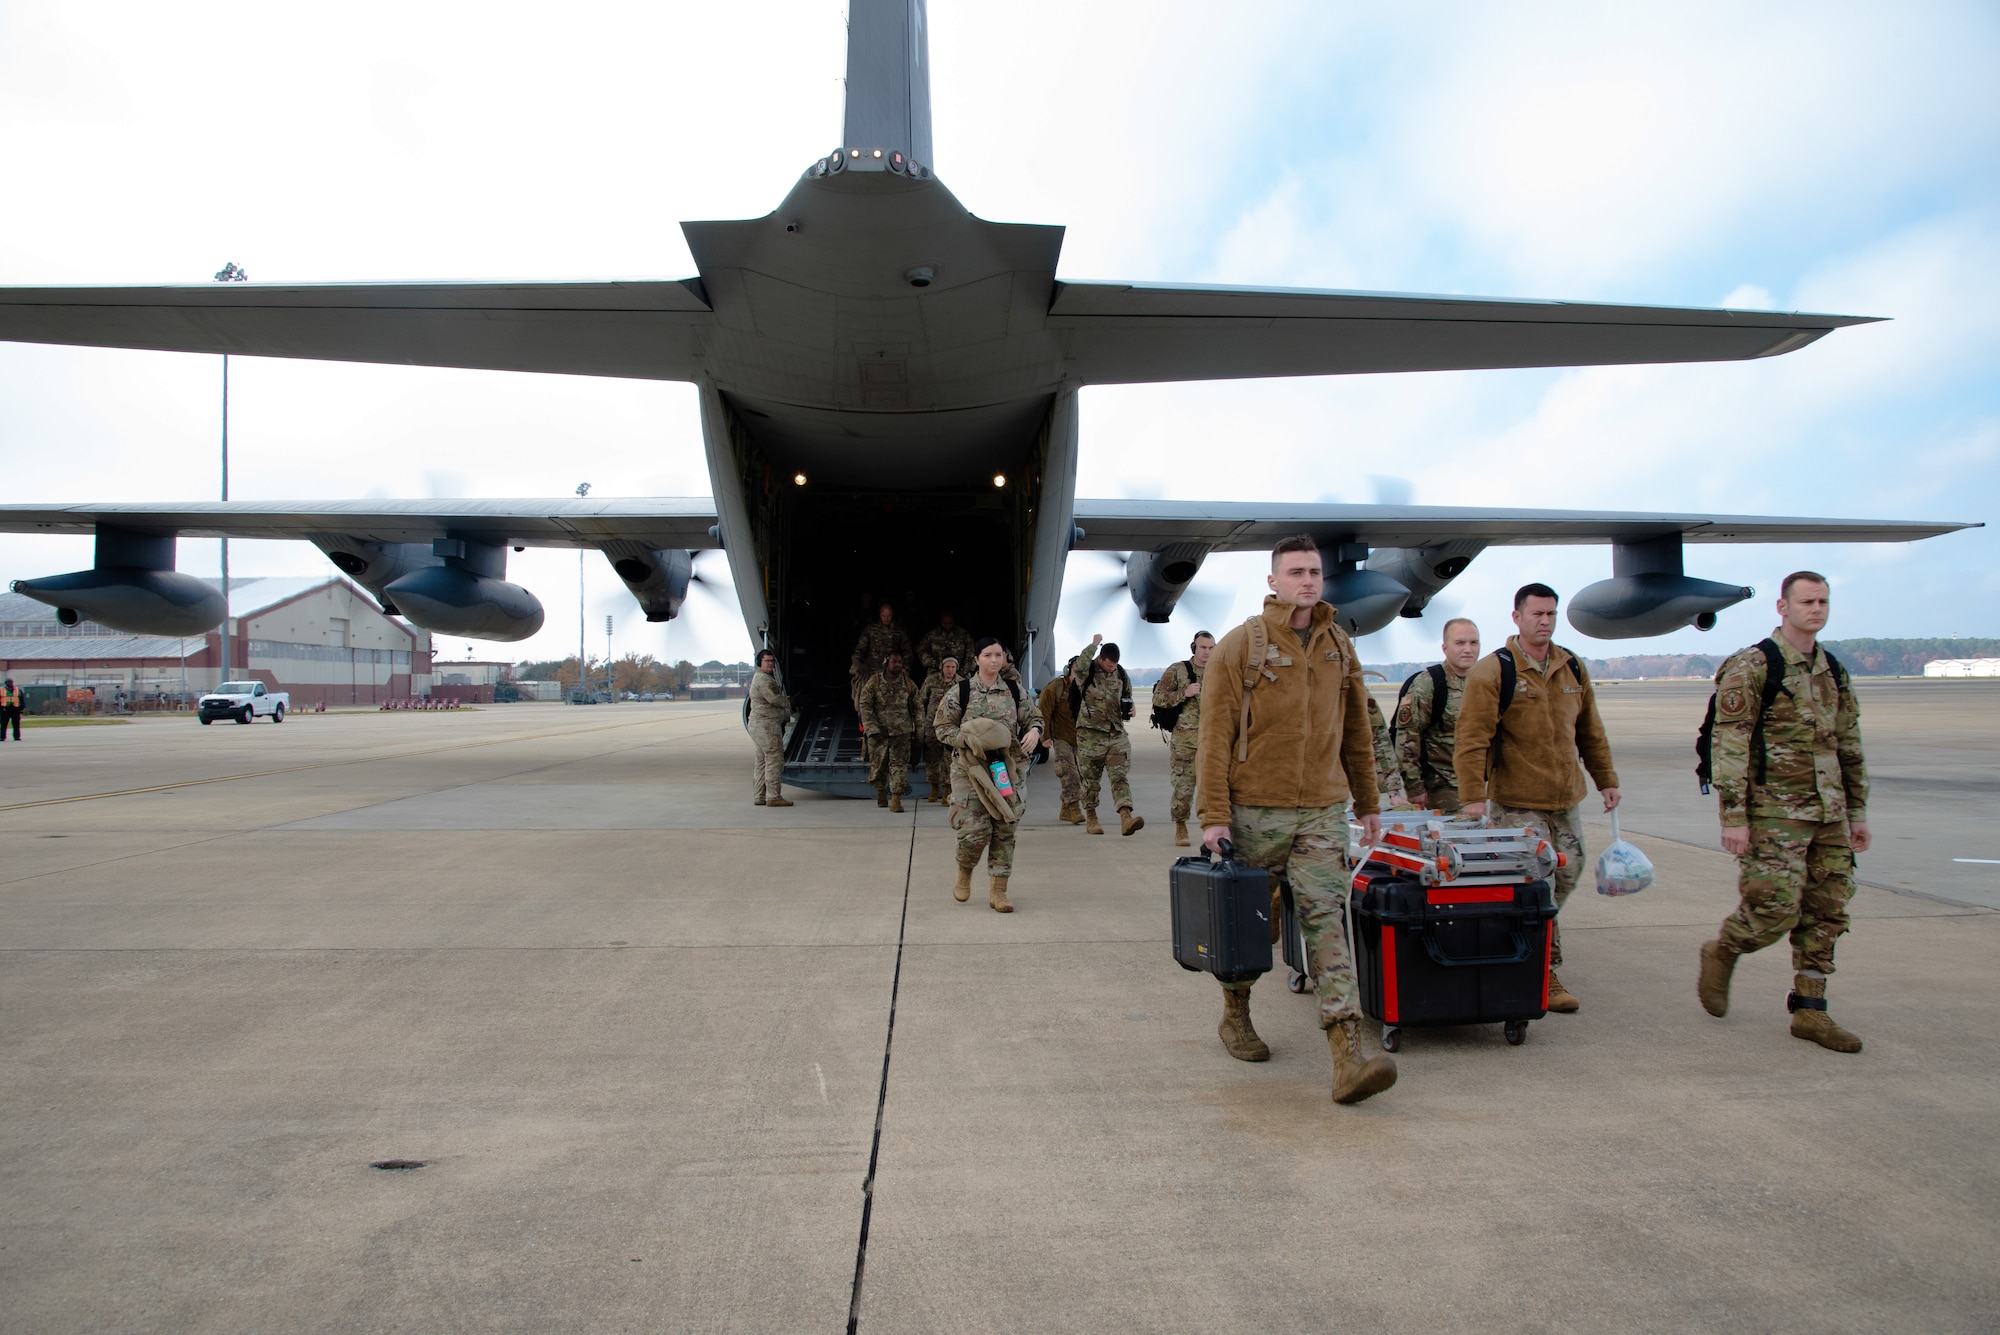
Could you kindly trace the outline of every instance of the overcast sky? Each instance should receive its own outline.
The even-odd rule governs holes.
[[[1084,390],[1080,495],[1290,501],[1326,499],[1984,520],[2000,511],[2000,8],[1990,4],[1426,4],[933,3],[930,17],[937,176],[981,217],[1068,226],[1060,277],[1286,285],[1824,311],[1894,317],[1772,361],[1717,365],[1334,378]],[[718,5],[0,6],[0,284],[205,282],[227,259],[268,281],[685,276],[693,272],[678,220],[762,216],[840,135],[843,12],[836,0]],[[395,367],[232,359],[232,498],[507,496],[707,495],[693,389],[686,385]],[[215,357],[0,344],[0,438],[10,502],[215,497],[220,371]],[[1725,651],[1765,633],[1779,576],[1809,565],[1834,577],[1834,636],[2000,634],[2000,540],[1989,530],[1911,545],[1689,548],[1688,573],[1759,587],[1715,632],[1615,643],[1560,636],[1584,652]],[[1423,657],[1445,615],[1471,614],[1497,644],[1512,588],[1537,577],[1570,594],[1610,572],[1608,548],[1490,550],[1417,620],[1362,643],[1372,662]],[[586,565],[592,653],[614,613],[617,651],[737,658],[749,645],[725,598],[666,628],[647,625],[601,558]],[[531,550],[509,568],[548,605],[548,628],[523,646],[476,645],[479,656],[558,656],[576,644],[576,557]],[[1255,557],[1211,560],[1194,603],[1216,627],[1255,608],[1262,572]],[[89,540],[0,537],[0,576],[23,578],[89,565]],[[235,573],[312,574],[332,568],[307,544],[234,544]],[[1140,631],[1128,605],[1102,623],[1136,662],[1163,662],[1183,634]],[[1073,563],[1061,640],[1087,639],[1084,590],[1107,577],[1101,559]],[[189,541],[181,568],[213,574],[217,544]]]

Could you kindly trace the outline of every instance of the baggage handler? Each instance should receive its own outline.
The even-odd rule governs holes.
[[[1382,834],[1362,672],[1350,639],[1333,621],[1333,608],[1321,602],[1323,563],[1316,539],[1301,535],[1276,544],[1263,612],[1221,638],[1206,672],[1197,770],[1202,846],[1213,850],[1228,838],[1242,860],[1288,879],[1304,933],[1308,962],[1333,1060],[1332,1099],[1343,1104],[1359,1102],[1394,1085],[1398,1072],[1388,1056],[1362,1060],[1358,985],[1343,934],[1350,872],[1347,856],[1350,804],[1371,844]],[[1249,1014],[1250,982],[1222,983],[1226,1008],[1218,1033],[1231,1056],[1244,1061],[1267,1061],[1270,1050],[1254,1031]]]
[[[907,790],[912,741],[919,723],[918,688],[905,671],[903,654],[892,649],[885,657],[883,668],[862,687],[859,703],[860,718],[871,744],[869,781],[877,793],[877,805],[898,813],[903,812],[902,796]]]
[[[1054,767],[1059,780],[1062,802],[1059,819],[1070,824],[1081,824],[1085,818],[1081,807],[1082,787],[1076,749],[1076,722],[1069,705],[1069,680],[1066,675],[1054,677],[1043,686],[1038,702],[1039,711],[1045,723]]]
[[[918,698],[918,731],[920,735],[930,792],[925,801],[943,804],[946,800],[949,766],[949,754],[943,743],[938,740],[930,724],[945,689],[955,690],[958,679],[959,658],[948,655],[939,660],[936,667],[924,681]],[[970,661],[969,648],[965,658]]]
[[[1828,582],[1818,573],[1801,571],[1785,578],[1776,607],[1782,621],[1766,642],[1735,653],[1718,671],[1712,744],[1713,785],[1719,798],[1722,848],[1739,858],[1739,906],[1700,953],[1699,998],[1710,1015],[1724,1016],[1735,960],[1790,933],[1795,973],[1790,1033],[1838,1052],[1860,1052],[1862,1041],[1830,1018],[1825,998],[1837,938],[1849,929],[1847,905],[1854,893],[1854,854],[1867,851],[1872,839],[1866,815],[1868,780],[1861,742],[1858,704],[1842,670],[1816,643],[1830,611]],[[1774,645],[1784,668],[1776,690],[1768,689],[1768,645]]]
[[[1463,686],[1453,760],[1466,818],[1489,817],[1493,826],[1533,828],[1565,856],[1552,879],[1558,915],[1576,885],[1585,857],[1579,806],[1587,791],[1578,759],[1598,786],[1606,813],[1616,808],[1621,798],[1608,740],[1586,670],[1574,654],[1551,642],[1559,596],[1545,584],[1531,583],[1516,591],[1513,616],[1518,631],[1503,648],[1477,661]],[[1547,1006],[1550,1012],[1574,1013],[1581,1004],[1554,972],[1564,963],[1558,920],[1552,921]],[[1512,697],[1503,699],[1507,676],[1513,677]],[[1512,674],[1504,670],[1502,655],[1512,664]]]
[[[971,875],[983,851],[988,857],[990,908],[999,913],[1014,911],[1007,894],[1019,817],[1025,810],[1024,794],[1019,783],[1005,805],[1014,812],[1015,821],[997,820],[976,791],[968,765],[995,755],[972,759],[961,745],[961,731],[981,720],[992,720],[1008,740],[1003,752],[1009,768],[1017,776],[1025,773],[1026,752],[1036,749],[1041,741],[1041,721],[1033,696],[1002,677],[1008,654],[995,638],[980,640],[976,655],[977,670],[941,698],[933,723],[936,737],[953,751],[949,819],[957,840],[957,876],[953,894],[960,903],[970,899]]]
[[[1112,797],[1121,817],[1121,835],[1129,836],[1144,827],[1144,818],[1135,815],[1129,782],[1130,744],[1125,724],[1132,714],[1130,678],[1121,665],[1118,645],[1107,644],[1100,633],[1070,664],[1068,678],[1077,726],[1077,746],[1087,834],[1098,835],[1105,833],[1096,814],[1101,779],[1108,773]]]
[[[754,770],[755,805],[790,808],[794,803],[782,797],[783,751],[783,729],[792,711],[791,703],[777,682],[775,651],[766,649],[759,652],[749,691],[746,726],[757,752]]]
[[[1456,729],[1467,674],[1480,657],[1480,639],[1477,625],[1465,618],[1453,618],[1442,628],[1442,663],[1412,675],[1398,704],[1395,730],[1399,765],[1409,799],[1415,806],[1448,814],[1457,814],[1461,806],[1454,756]],[[1438,677],[1443,677],[1442,700],[1438,688]]]
[[[1196,762],[1201,712],[1201,680],[1216,643],[1213,636],[1204,630],[1192,637],[1189,658],[1168,667],[1154,687],[1153,700],[1156,721],[1164,717],[1163,711],[1171,711],[1175,718],[1167,737],[1170,753],[1171,799],[1170,814],[1175,824],[1175,845],[1185,847],[1190,845],[1186,823],[1191,816],[1196,780]]]

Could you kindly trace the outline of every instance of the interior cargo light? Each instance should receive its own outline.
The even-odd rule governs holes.
[[[1004,488],[1007,480],[1004,474],[996,473],[992,479],[993,484],[995,488]]]
[[[801,472],[795,474],[793,481],[795,485],[802,486],[807,485],[807,475]]]

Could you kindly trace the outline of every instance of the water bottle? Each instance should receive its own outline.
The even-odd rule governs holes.
[[[1009,799],[1013,796],[1014,790],[1007,764],[1004,760],[995,760],[989,766],[995,787],[1002,798]]]

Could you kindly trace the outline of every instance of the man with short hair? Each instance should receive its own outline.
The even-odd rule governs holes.
[[[863,686],[859,706],[860,718],[870,742],[870,783],[877,793],[877,805],[898,813],[903,812],[902,796],[907,790],[912,738],[918,725],[918,691],[904,669],[904,657],[900,651],[892,650],[885,655],[883,668]]]
[[[1038,709],[1046,724],[1045,734],[1060,787],[1061,805],[1058,819],[1066,823],[1081,824],[1086,819],[1081,807],[1082,787],[1076,746],[1077,734],[1075,718],[1069,704],[1070,679],[1065,673],[1047,681],[1039,694]]]
[[[932,722],[936,715],[938,704],[946,690],[955,690],[959,677],[960,660],[956,656],[948,655],[938,660],[935,670],[927,676],[920,690],[918,702],[918,731],[921,736],[929,790],[928,802],[943,804],[946,800],[950,759],[948,750],[936,736]]]
[[[1071,663],[1068,674],[1077,728],[1077,749],[1087,834],[1104,834],[1096,813],[1101,778],[1109,771],[1111,793],[1121,819],[1121,835],[1129,836],[1144,827],[1144,819],[1134,814],[1129,780],[1130,746],[1125,724],[1133,712],[1130,678],[1121,665],[1119,648],[1099,635]]]
[[[917,649],[917,660],[921,665],[926,682],[938,674],[945,657],[956,659],[960,673],[967,671],[972,656],[973,640],[969,632],[956,624],[954,614],[948,610],[939,615],[939,623],[922,638]]]
[[[794,804],[782,796],[783,752],[783,730],[791,712],[791,702],[776,680],[776,653],[768,648],[759,651],[748,694],[745,726],[757,751],[754,771],[755,805],[784,808]]]
[[[1765,641],[1732,655],[1717,673],[1711,751],[1712,780],[1720,811],[1722,847],[1739,861],[1739,906],[1701,951],[1698,996],[1711,1015],[1725,1016],[1734,961],[1789,934],[1796,974],[1789,1002],[1792,1034],[1838,1052],[1860,1052],[1862,1041],[1830,1018],[1825,997],[1837,939],[1848,930],[1855,853],[1866,852],[1872,840],[1866,813],[1869,784],[1860,736],[1859,707],[1843,668],[1816,643],[1830,612],[1829,582],[1817,572],[1798,571],[1784,579],[1776,608],[1782,622]]]
[[[1462,690],[1453,761],[1466,818],[1489,816],[1494,826],[1533,828],[1565,857],[1552,878],[1557,915],[1576,885],[1585,854],[1579,805],[1587,790],[1578,767],[1579,757],[1600,791],[1606,813],[1616,808],[1621,797],[1607,736],[1597,709],[1589,673],[1577,656],[1552,641],[1559,596],[1549,586],[1533,582],[1516,591],[1513,616],[1518,631],[1504,647],[1476,662]],[[1581,1004],[1555,973],[1564,961],[1558,920],[1551,922],[1547,1010],[1573,1014]]]
[[[1385,1054],[1362,1060],[1359,989],[1345,941],[1350,804],[1370,845],[1382,837],[1372,743],[1366,719],[1366,688],[1352,642],[1334,621],[1334,609],[1321,601],[1325,569],[1317,540],[1301,535],[1276,544],[1262,613],[1221,637],[1205,673],[1198,761],[1198,807],[1203,847],[1218,850],[1223,839],[1233,843],[1237,857],[1288,881],[1305,938],[1308,966],[1333,1062],[1332,1099],[1341,1105],[1359,1102],[1394,1085],[1397,1067]],[[1251,981],[1222,983],[1226,1008],[1218,1032],[1230,1056],[1246,1061],[1267,1061],[1271,1053],[1250,1022]]]
[[[902,655],[906,664],[910,661],[911,647],[907,634],[895,619],[893,606],[886,601],[879,604],[875,621],[865,626],[859,636],[850,662],[851,695],[858,713],[861,690],[871,678],[882,670],[888,654],[893,651]]]
[[[1186,822],[1192,814],[1201,711],[1201,679],[1214,647],[1214,636],[1202,630],[1191,639],[1189,659],[1169,665],[1154,687],[1152,705],[1156,725],[1170,719],[1165,736],[1170,748],[1171,817],[1175,823],[1175,846],[1190,846]]]
[[[1454,759],[1456,730],[1466,676],[1480,657],[1479,628],[1469,619],[1460,617],[1446,621],[1442,633],[1442,662],[1412,675],[1404,684],[1397,708],[1394,729],[1400,768],[1409,800],[1417,807],[1449,814],[1457,814],[1461,805]]]

